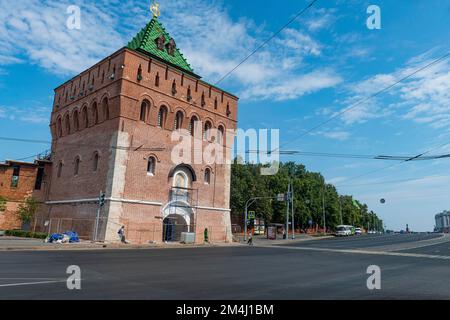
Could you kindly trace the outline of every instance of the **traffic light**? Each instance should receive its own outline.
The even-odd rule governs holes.
[[[105,195],[106,197],[105,193],[101,192],[99,199],[99,203],[100,207],[103,207],[105,204]]]

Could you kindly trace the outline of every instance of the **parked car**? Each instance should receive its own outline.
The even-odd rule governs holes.
[[[361,235],[362,233],[362,229],[360,228],[355,228],[355,235]]]

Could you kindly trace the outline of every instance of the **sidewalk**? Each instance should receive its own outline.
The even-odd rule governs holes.
[[[169,243],[162,242],[145,244],[136,244],[106,243],[86,241],[82,241],[78,243],[65,243],[61,244],[55,243],[46,243],[41,239],[22,238],[16,237],[0,236],[0,251],[9,251],[60,250],[96,250],[137,249],[166,248],[184,248],[217,247],[246,246],[248,244],[243,240],[243,236],[239,236],[239,242],[225,243],[218,242],[216,243],[194,244],[184,244],[175,242]],[[263,246],[291,244],[307,241],[312,241],[329,238],[334,236],[312,236],[304,234],[297,234],[294,239],[289,238],[288,240],[284,239],[269,240],[264,236],[253,236],[253,244],[256,246],[260,245]]]
[[[148,244],[132,244],[110,243],[105,243],[86,241],[82,241],[78,243],[65,243],[61,244],[55,243],[46,243],[41,239],[22,238],[3,236],[0,239],[0,251],[38,250],[77,250],[124,249],[139,249],[162,248],[177,248],[208,247],[231,246],[235,246],[240,244],[234,243],[190,244],[174,243],[164,243],[164,242]]]

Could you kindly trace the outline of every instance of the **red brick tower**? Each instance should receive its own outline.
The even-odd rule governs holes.
[[[74,229],[88,239],[93,237],[100,190],[106,193],[106,202],[100,213],[99,240],[114,241],[118,239],[117,230],[124,224],[127,237],[132,242],[165,241],[178,240],[182,231],[196,233],[196,242],[203,242],[204,229],[208,227],[209,239],[215,241],[231,241],[231,234],[229,202],[230,194],[230,163],[208,163],[204,161],[174,161],[173,151],[180,141],[173,141],[174,134],[187,139],[194,135],[192,144],[206,148],[218,145],[229,162],[232,133],[237,124],[237,97],[203,81],[194,72],[158,19],[154,18],[141,30],[128,45],[62,85],[55,89],[55,97],[50,126],[53,140],[52,151],[53,165],[48,198],[40,213],[44,220],[56,221],[62,229]]]

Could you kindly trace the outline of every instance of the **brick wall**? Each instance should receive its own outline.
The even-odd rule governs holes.
[[[43,202],[46,191],[46,184],[45,173],[49,173],[49,168],[47,164],[37,162],[33,163],[28,163],[8,161],[6,163],[0,165],[0,195],[7,200],[5,212],[0,212],[0,230],[17,229],[21,229],[22,224],[17,214],[18,207],[27,197],[32,196],[39,202]],[[35,187],[39,165],[46,167],[40,190],[36,190]],[[18,179],[15,185],[11,183],[13,180],[14,166],[20,168]]]

